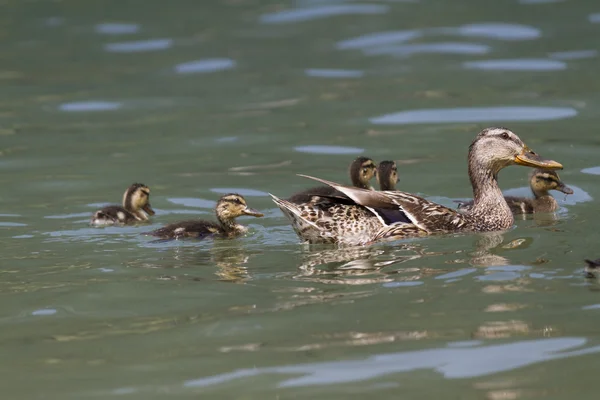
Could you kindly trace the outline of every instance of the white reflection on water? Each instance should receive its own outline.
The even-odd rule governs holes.
[[[175,72],[180,74],[199,73],[207,73],[236,68],[236,61],[226,58],[213,58],[211,59],[205,59],[187,62],[179,64],[174,67]]]
[[[596,166],[598,167],[593,167],[582,169],[581,172],[583,173],[596,175],[600,175],[600,166]]]
[[[511,370],[541,362],[600,352],[600,345],[567,352],[566,350],[582,346],[588,341],[584,338],[578,337],[557,338],[522,341],[512,343],[470,347],[450,347],[375,355],[362,360],[353,360],[315,363],[289,366],[243,369],[228,373],[183,382],[183,387],[204,387],[227,382],[240,378],[269,374],[288,374],[301,376],[281,381],[277,386],[281,388],[330,384],[349,383],[375,378],[394,373],[407,372],[423,369],[431,369],[441,374],[447,379],[454,379],[479,377]]]
[[[124,105],[120,102],[100,101],[92,100],[90,101],[86,101],[66,103],[61,104],[57,107],[60,111],[73,112],[104,111],[117,110]]]
[[[364,72],[360,70],[331,69],[305,69],[305,75],[310,77],[331,78],[359,78],[364,76]]]
[[[501,71],[546,71],[563,70],[567,68],[567,64],[561,61],[548,59],[535,59],[506,59],[484,60],[464,62],[463,66],[468,69],[492,70]]]
[[[406,56],[421,53],[448,54],[462,54],[473,55],[486,54],[491,50],[490,46],[476,43],[452,42],[436,42],[434,43],[429,43],[413,44],[390,46],[382,46],[364,50],[364,53],[368,55],[381,55],[386,54],[400,56]]]
[[[455,32],[460,35],[470,37],[483,37],[487,38],[512,41],[537,39],[537,38],[541,37],[541,32],[539,29],[526,25],[507,23],[476,23],[460,26]],[[445,32],[449,33],[454,32],[450,29]]]
[[[588,18],[591,23],[600,23],[600,13],[589,14]]]
[[[357,37],[341,41],[336,44],[336,48],[340,50],[368,48],[374,46],[380,46],[394,44],[401,42],[405,42],[422,36],[422,32],[415,30],[408,30],[406,31],[396,31],[378,32]]]
[[[140,26],[138,24],[130,23],[100,23],[95,26],[95,32],[99,34],[115,35],[132,34],[136,33],[140,30]]]
[[[136,41],[126,42],[119,42],[109,43],[104,46],[105,51],[109,52],[122,53],[135,53],[140,52],[164,50],[170,48],[173,44],[173,39],[160,38],[162,39],[152,39]]]
[[[387,5],[364,4],[350,4],[346,5],[333,5],[312,7],[287,10],[266,14],[260,16],[260,22],[267,24],[275,24],[297,22],[326,18],[332,16],[356,14],[381,14],[386,13],[389,9]]]
[[[594,58],[598,56],[598,50],[574,50],[572,51],[554,52],[548,54],[550,58],[565,60],[570,60],[583,59]]]
[[[461,108],[437,109],[424,109],[404,111],[393,113],[371,118],[369,119],[371,123],[384,125],[403,124],[414,124],[463,122],[530,121],[553,120],[567,118],[577,115],[577,111],[569,107],[550,107],[516,106],[508,106],[504,107],[483,107]]]

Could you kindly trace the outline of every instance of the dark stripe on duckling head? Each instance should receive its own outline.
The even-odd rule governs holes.
[[[367,157],[361,157],[363,156],[357,158],[351,163],[349,171],[352,183],[355,187],[364,188],[369,188],[368,182],[375,174],[376,166],[373,160]]]
[[[377,169],[377,179],[380,186],[380,190],[394,190],[395,186],[398,181],[397,169],[396,162],[387,160],[385,161],[381,161]]]
[[[241,205],[246,205],[246,201],[245,200],[241,195],[233,193],[222,195],[218,202],[219,203],[231,203]]]

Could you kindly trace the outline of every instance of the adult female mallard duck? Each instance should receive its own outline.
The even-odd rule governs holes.
[[[353,186],[358,188],[367,189],[372,189],[368,182],[376,175],[376,166],[373,160],[363,156],[357,158],[350,164],[349,171],[350,178]],[[287,201],[297,204],[307,203],[318,199],[318,196],[341,196],[342,194],[330,186],[327,185],[310,188],[297,193],[288,198]]]
[[[256,217],[261,217],[264,215],[258,211],[248,207],[243,196],[233,193],[223,195],[218,201],[215,210],[218,223],[202,220],[197,220],[183,221],[170,224],[156,230],[146,233],[148,235],[157,236],[163,239],[178,239],[187,237],[194,238],[204,238],[210,236],[214,236],[228,238],[232,238],[247,232],[247,228],[236,223],[235,219],[243,215],[248,215]]]
[[[150,189],[146,185],[139,183],[134,183],[124,192],[122,206],[114,205],[110,205],[102,208],[94,213],[91,220],[91,224],[101,226],[105,225],[128,224],[148,220],[148,216],[156,214],[149,203]]]
[[[468,160],[468,171],[474,193],[474,205],[468,212],[462,213],[411,194],[399,191],[373,191],[343,186],[329,181],[302,175],[329,185],[344,194],[345,198],[336,197],[324,198],[316,203],[294,204],[271,195],[275,203],[290,220],[295,231],[307,243],[334,243],[348,245],[368,244],[380,240],[390,240],[408,237],[443,233],[472,231],[479,232],[505,230],[512,226],[514,217],[498,186],[497,177],[500,170],[510,165],[519,165],[549,169],[562,169],[562,165],[556,161],[542,159],[525,145],[517,135],[505,128],[487,128],[479,133],[469,147]]]
[[[399,180],[396,163],[393,161],[381,161],[378,166],[377,171],[377,179],[379,184],[380,190],[385,191],[396,190],[396,185]]]
[[[535,198],[531,198],[508,196],[504,197],[513,214],[547,213],[556,211],[559,207],[557,202],[549,192],[551,190],[557,190],[566,194],[573,194],[573,190],[564,184],[561,180],[559,176],[555,171],[539,169],[535,169],[530,176],[530,188]],[[467,202],[460,202],[458,208],[461,211],[466,211],[473,207],[473,201]]]

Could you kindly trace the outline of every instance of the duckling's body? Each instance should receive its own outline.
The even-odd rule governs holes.
[[[381,161],[378,166],[377,171],[377,178],[379,185],[381,191],[389,191],[396,190],[396,185],[399,180],[396,163],[393,161]]]
[[[263,217],[262,213],[248,207],[243,196],[232,193],[221,197],[217,203],[215,210],[218,222],[202,220],[197,220],[183,221],[170,224],[146,234],[168,239],[193,238],[202,239],[208,237],[212,237],[233,238],[247,232],[247,228],[235,222],[236,218],[243,215],[248,215],[256,217]]]
[[[549,213],[558,210],[559,206],[556,200],[548,191],[555,190],[568,194],[573,194],[573,190],[564,184],[561,180],[559,176],[555,171],[539,169],[535,169],[530,176],[530,187],[534,197],[532,198],[509,196],[504,197],[513,214]],[[461,211],[467,211],[471,209],[473,205],[473,201],[459,203],[458,209]]]
[[[123,205],[109,205],[95,212],[90,223],[97,226],[115,225],[116,224],[125,225],[148,220],[150,215],[156,214],[149,203],[150,190],[146,185],[139,183],[134,183],[126,190],[123,196]]]
[[[512,132],[503,128],[488,128],[479,133],[469,148],[468,165],[475,200],[472,208],[465,214],[411,194],[399,191],[372,191],[340,185],[336,183],[302,175],[329,185],[345,194],[346,198],[327,198],[315,203],[293,204],[272,195],[274,201],[291,222],[297,234],[307,243],[334,243],[346,245],[362,245],[381,240],[392,240],[415,236],[466,231],[483,232],[509,229],[514,221],[513,215],[502,194],[497,182],[498,172],[505,167],[513,164],[550,169],[561,169],[562,165],[554,161],[541,159],[534,153]]]
[[[356,187],[366,189],[372,189],[368,182],[376,175],[376,166],[372,159],[365,157],[359,157],[350,164],[349,173],[352,184]],[[344,195],[330,186],[324,185],[310,188],[294,194],[286,200],[290,202],[297,204],[307,203],[311,201],[316,201],[321,197],[344,197]]]

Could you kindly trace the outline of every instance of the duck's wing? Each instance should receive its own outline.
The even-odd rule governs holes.
[[[345,186],[329,181],[305,175],[298,175],[329,185],[343,193],[358,204],[367,208],[378,215],[389,213],[392,209],[398,214],[392,223],[404,222],[413,223],[419,230],[431,233],[456,231],[468,228],[468,222],[464,215],[452,209],[406,192],[398,191],[374,191]],[[400,214],[405,217],[406,221],[399,220]]]

